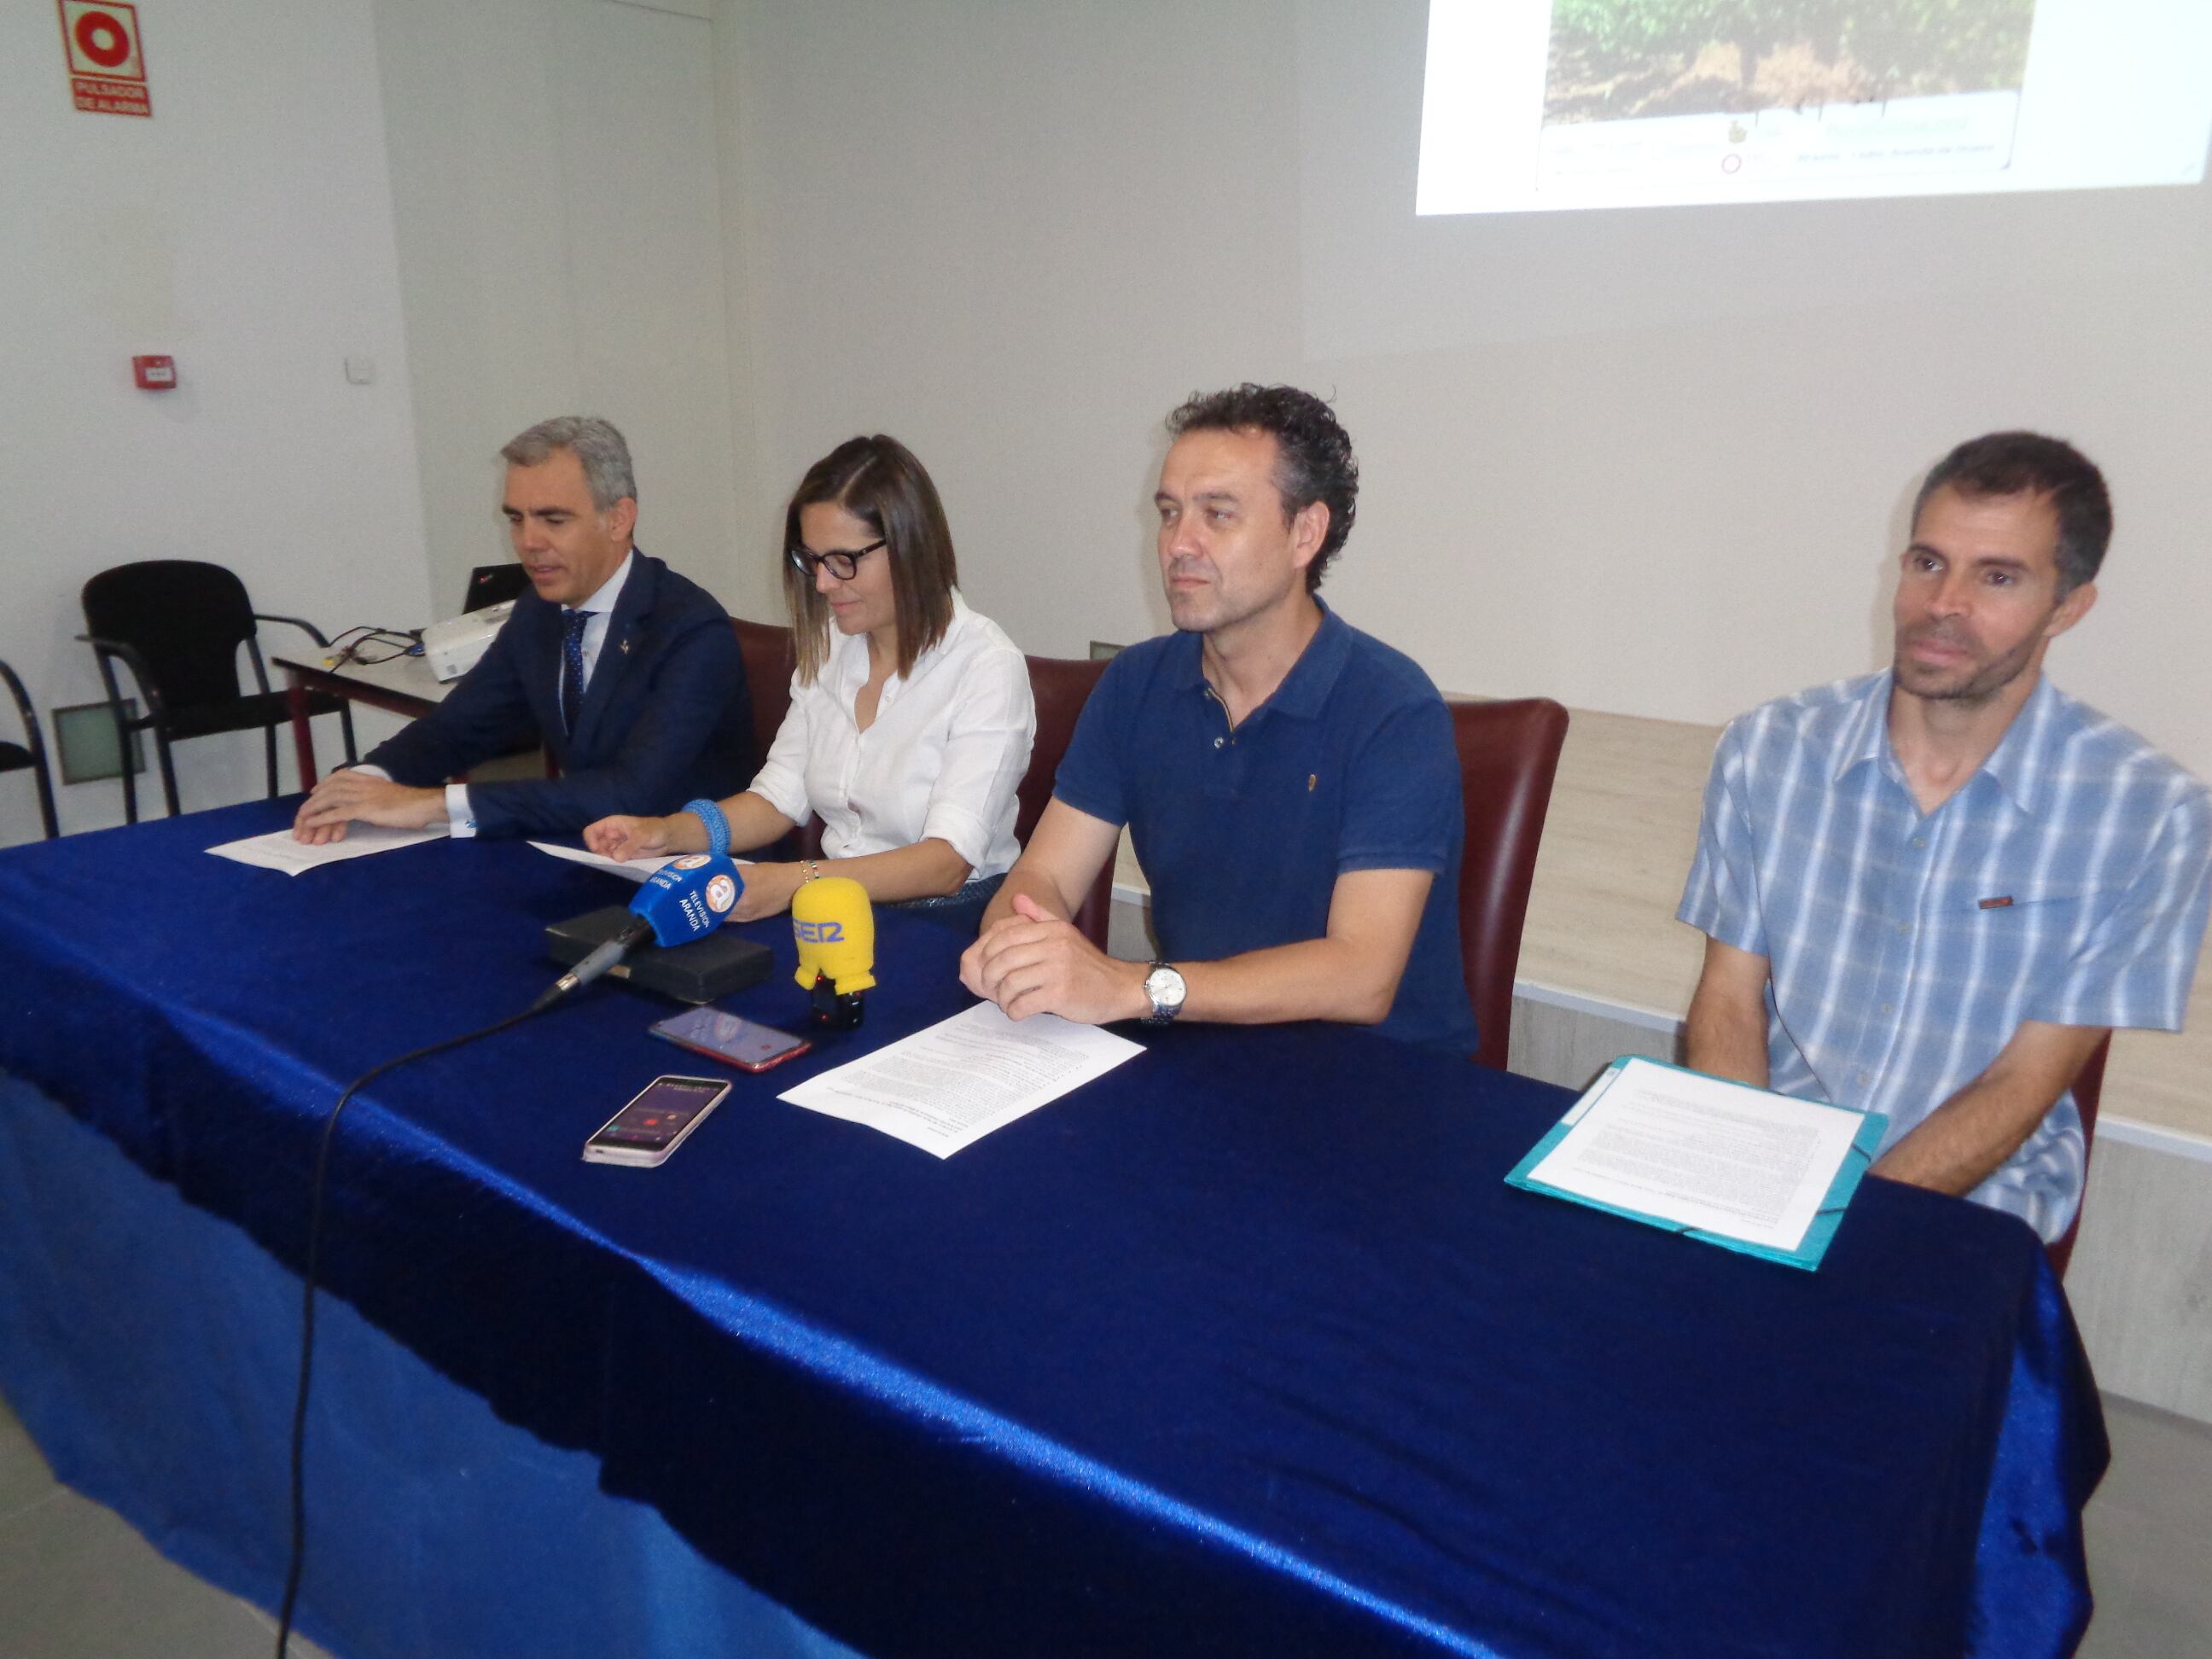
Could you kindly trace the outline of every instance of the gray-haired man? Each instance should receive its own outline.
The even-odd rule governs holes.
[[[725,609],[701,588],[637,549],[631,539],[639,508],[627,444],[607,421],[570,416],[544,422],[520,434],[501,451],[507,464],[502,511],[531,585],[488,652],[436,708],[371,751],[363,765],[326,776],[301,806],[294,833],[318,843],[341,836],[350,820],[408,829],[448,823],[455,836],[566,833],[611,813],[669,814],[693,798],[718,799],[743,788],[757,766],[750,709],[739,653]],[[556,778],[464,784],[446,781],[488,759],[542,742],[562,771]]]

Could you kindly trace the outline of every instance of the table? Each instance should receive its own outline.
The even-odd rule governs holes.
[[[423,656],[403,654],[374,663],[347,662],[335,667],[281,655],[270,659],[285,673],[288,700],[301,789],[312,789],[317,780],[308,702],[309,694],[316,691],[417,719],[445,698],[450,684],[439,681]]]
[[[416,719],[444,700],[458,680],[440,683],[424,657],[402,655],[371,663],[348,662],[335,668],[279,656],[271,660],[285,672],[289,705],[302,789],[312,789],[316,781],[308,702],[309,693],[318,691]],[[497,757],[477,768],[472,775],[480,778],[556,775],[558,768],[548,753],[534,749]],[[463,773],[452,781],[465,783],[472,774]]]
[[[595,1462],[605,1493],[645,1501],[702,1553],[835,1637],[872,1654],[2033,1655],[2068,1653],[2088,1613],[2078,1516],[2106,1462],[2100,1416],[2064,1301],[2031,1234],[2011,1218],[1889,1182],[1867,1182],[1819,1274],[1799,1273],[1505,1188],[1501,1177],[1565,1107],[1565,1092],[1335,1028],[1169,1029],[1126,1067],[946,1161],[773,1099],[830,1052],[750,1080],[661,1171],[583,1165],[582,1139],[650,1074],[686,1063],[643,1033],[655,1006],[608,987],[556,1015],[378,1082],[350,1108],[338,1139],[325,1259],[331,1290],[430,1368],[544,1445]],[[537,936],[545,921],[609,902],[613,879],[496,842],[435,842],[289,878],[201,857],[201,848],[284,823],[289,805],[254,804],[0,854],[0,1066],[96,1127],[152,1176],[295,1262],[313,1130],[341,1082],[379,1060],[519,1008],[548,980]],[[957,1006],[954,936],[887,913],[866,1042],[913,1030]],[[774,1023],[796,1015],[787,977],[731,1004]]]

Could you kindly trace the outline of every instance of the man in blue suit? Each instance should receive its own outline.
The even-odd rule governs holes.
[[[622,434],[603,419],[567,416],[538,423],[501,449],[507,468],[502,511],[531,585],[485,654],[438,707],[370,752],[363,764],[325,776],[300,808],[295,836],[316,844],[341,837],[352,820],[402,829],[448,824],[453,836],[571,833],[610,813],[667,815],[694,798],[723,799],[744,788],[758,763],[741,656],[724,607],[696,585],[635,548],[631,538],[638,509],[630,457]],[[555,778],[460,784],[444,781],[490,758],[541,742],[562,770]]]

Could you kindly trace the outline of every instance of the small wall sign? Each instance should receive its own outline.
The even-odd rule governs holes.
[[[150,117],[151,108],[136,6],[119,0],[58,0],[75,108],[82,111]]]

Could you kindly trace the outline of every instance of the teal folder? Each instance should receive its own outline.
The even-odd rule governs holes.
[[[1797,1102],[1846,1114],[1860,1120],[1851,1143],[1824,1198],[1796,1248],[1787,1250],[1684,1224],[1670,1218],[1609,1203],[1536,1180],[1530,1174],[1617,1080],[1632,1059],[1668,1070],[1686,1071],[1645,1056],[1622,1056],[1613,1061],[1561,1120],[1506,1176],[1508,1183],[1528,1191],[1565,1200],[1744,1254],[1809,1270],[1816,1270],[1864,1173],[1870,1165],[1887,1127],[1887,1116],[1823,1102]]]

